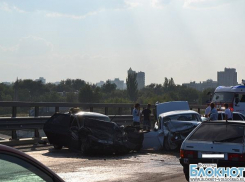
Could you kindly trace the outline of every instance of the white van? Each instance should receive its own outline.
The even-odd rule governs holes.
[[[220,86],[216,88],[211,102],[213,102],[218,110],[224,110],[224,105],[226,102],[231,110],[232,111],[239,112],[243,114],[245,114],[245,85],[239,85],[235,86],[228,87],[222,86]]]

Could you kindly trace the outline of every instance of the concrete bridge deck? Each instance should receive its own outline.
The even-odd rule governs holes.
[[[138,153],[132,153],[120,156],[112,155],[83,156],[77,151],[72,151],[66,148],[60,150],[56,150],[50,145],[35,144],[35,145],[18,146],[14,147],[24,152],[38,160],[47,166],[55,172],[67,182],[75,182],[79,181],[88,182],[125,182],[123,181],[132,182],[157,182],[161,181],[170,182],[185,181],[182,168],[178,161],[179,155],[178,151],[170,153],[162,152],[142,151]]]

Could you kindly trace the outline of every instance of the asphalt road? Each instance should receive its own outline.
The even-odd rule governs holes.
[[[168,153],[164,152],[142,151],[138,153],[130,153],[126,155],[105,155],[87,156],[83,156],[77,151],[72,151],[66,148],[59,150],[55,150],[51,145],[39,145],[15,147],[40,161],[51,169],[67,182],[75,182],[79,181],[88,182],[125,182],[158,182],[162,181],[169,182],[182,182],[186,181],[183,174],[182,167],[179,163],[178,159],[180,154],[177,152]]]

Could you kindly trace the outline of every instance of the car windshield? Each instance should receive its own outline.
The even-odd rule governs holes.
[[[244,126],[232,124],[220,123],[202,123],[202,124],[192,135],[188,140],[199,141],[218,142],[238,143],[242,143],[243,142],[244,132]]]
[[[214,95],[212,99],[212,102],[217,102],[215,103],[219,102],[223,102],[221,103],[227,102],[231,103],[232,101],[233,103],[234,93],[231,93],[225,92],[223,93],[214,93]]]
[[[164,122],[176,120],[175,121],[177,120],[180,121],[201,121],[200,116],[199,116],[196,114],[179,114],[177,115],[167,116],[163,118],[163,120]]]

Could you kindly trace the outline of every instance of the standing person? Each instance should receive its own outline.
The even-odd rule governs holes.
[[[151,109],[151,104],[148,104],[146,109],[143,110],[142,113],[144,116],[143,126],[143,130],[145,130],[150,131],[151,127],[150,116],[151,112],[150,107]]]
[[[217,109],[213,106],[215,106],[214,103],[211,103],[210,106],[211,106],[211,110],[209,116],[209,117],[211,121],[216,120],[218,120],[218,114]]]
[[[226,103],[224,104],[225,108],[225,120],[232,120],[232,113],[228,107],[228,104]]]
[[[133,111],[133,126],[138,126],[139,128],[140,124],[140,104],[138,103],[136,103],[134,108]]]
[[[209,115],[211,111],[211,107],[209,102],[207,105],[207,108],[205,110],[205,117],[207,118]]]

